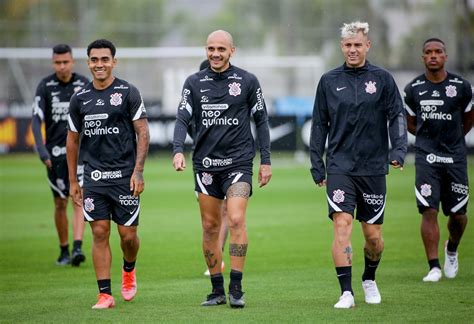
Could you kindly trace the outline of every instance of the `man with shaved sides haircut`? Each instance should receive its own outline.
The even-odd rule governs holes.
[[[117,63],[115,45],[105,38],[91,42],[87,49],[88,67],[94,80],[72,97],[68,119],[67,156],[69,169],[70,193],[75,203],[83,206],[84,217],[89,222],[93,237],[92,255],[99,293],[97,302],[92,309],[107,309],[115,306],[115,301],[112,295],[111,278],[112,253],[109,241],[111,230],[111,221],[117,224],[123,258],[121,295],[125,301],[131,301],[137,294],[136,263],[140,242],[138,235],[138,228],[140,212],[140,195],[144,190],[144,166],[149,144],[149,134],[146,110],[139,90],[128,82],[114,76],[113,71]],[[82,193],[75,178],[79,144],[83,152],[84,170],[84,189]]]
[[[72,255],[70,254],[69,247],[67,208],[69,193],[69,185],[66,155],[67,119],[70,99],[73,94],[85,86],[89,81],[86,77],[73,72],[74,62],[71,46],[64,44],[57,44],[52,51],[52,65],[55,73],[44,78],[38,85],[33,106],[32,129],[36,145],[36,150],[47,171],[48,181],[54,197],[54,219],[59,240],[60,254],[56,262],[60,266],[69,265],[78,266],[85,261],[85,256],[82,251],[82,242],[84,230],[84,221],[81,206],[73,205],[73,242]],[[79,162],[78,172],[79,182],[82,182],[82,163]],[[43,140],[42,123],[45,127],[45,137]]]
[[[384,246],[382,231],[386,201],[386,176],[389,164],[396,168],[402,169],[407,148],[406,124],[402,100],[392,76],[386,71],[368,62],[366,57],[371,45],[368,35],[369,27],[368,23],[359,21],[342,25],[340,47],[346,61],[343,65],[324,74],[318,84],[314,106],[310,143],[311,171],[314,182],[321,187],[326,185],[329,214],[334,226],[334,238],[332,248],[332,254],[341,290],[339,301],[333,306],[337,308],[350,308],[355,306],[352,284],[352,251],[351,238],[354,217],[360,222],[365,239],[364,250],[365,265],[362,281],[366,304],[381,304],[381,296],[375,280],[375,273],[381,259]],[[328,143],[325,166],[323,161],[326,139]],[[392,147],[389,151],[389,137]]]
[[[467,224],[467,208],[469,196],[465,135],[471,130],[473,120],[472,97],[472,88],[469,82],[460,76],[446,71],[445,66],[448,57],[444,42],[436,37],[424,41],[422,58],[425,66],[425,72],[414,79],[405,87],[405,106],[407,114],[408,131],[416,136],[416,156],[415,163],[416,169],[415,192],[418,209],[422,216],[420,229],[430,272],[423,278],[423,282],[437,282],[443,277],[438,255],[440,233],[437,218],[440,201],[443,212],[448,218],[447,224],[449,236],[444,246],[444,273],[446,278],[455,278],[458,271],[458,256],[457,249]]]
[[[203,232],[202,246],[204,257],[210,272],[212,290],[201,306],[212,306],[226,304],[223,275],[221,271],[222,252],[219,237],[222,204],[226,202],[230,241],[229,245],[230,265],[229,303],[232,308],[241,308],[245,306],[244,295],[241,284],[248,244],[246,225],[246,211],[249,198],[252,194],[252,176],[253,162],[256,152],[256,144],[252,136],[250,123],[252,115],[255,122],[260,153],[260,165],[257,179],[261,188],[271,180],[270,145],[268,118],[264,98],[257,78],[252,74],[231,64],[230,59],[235,51],[231,34],[220,29],[211,33],[207,39],[206,51],[210,67],[193,74],[186,79],[177,113],[173,145],[173,166],[176,171],[184,171],[186,167],[184,153],[184,143],[188,126],[192,121],[195,125],[194,138],[193,166],[195,179],[195,189],[198,194]]]

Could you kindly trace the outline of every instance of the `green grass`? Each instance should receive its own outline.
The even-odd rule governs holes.
[[[198,306],[210,289],[209,280],[202,275],[205,265],[201,252],[201,227],[190,168],[179,174],[172,170],[170,158],[149,158],[146,167],[146,189],[143,195],[139,230],[141,245],[137,266],[139,290],[137,297],[130,303],[122,301],[120,295],[121,255],[116,230],[112,234],[113,261],[112,284],[117,307],[112,310],[94,311],[89,308],[96,300],[97,288],[90,255],[91,233],[87,225],[84,246],[87,257],[86,263],[77,268],[55,266],[58,249],[52,214],[53,205],[44,170],[36,155],[9,155],[0,157],[0,322],[188,322],[453,322],[474,322],[474,225],[468,225],[460,249],[460,271],[457,278],[433,284],[421,282],[428,269],[419,232],[420,217],[417,213],[413,189],[414,165],[406,165],[404,172],[392,171],[388,178],[388,198],[384,227],[385,251],[376,277],[384,301],[379,305],[364,304],[360,279],[363,269],[362,235],[359,224],[354,225],[353,241],[354,257],[353,282],[357,308],[350,310],[334,310],[333,305],[339,296],[339,288],[331,258],[332,224],[327,217],[325,190],[316,187],[310,178],[308,162],[299,163],[288,157],[274,154],[273,179],[267,187],[260,189],[255,186],[248,210],[249,249],[243,283],[248,306],[242,310],[234,310],[227,306],[205,308]],[[446,217],[439,216],[443,242],[447,238]],[[225,279],[228,284],[229,261],[227,251]],[[467,213],[474,216],[472,202]],[[472,179],[473,158],[469,165]],[[440,244],[440,259],[444,260]]]

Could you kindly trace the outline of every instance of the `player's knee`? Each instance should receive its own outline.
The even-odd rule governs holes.
[[[422,215],[423,221],[428,222],[436,222],[437,220],[438,211],[436,209],[432,208],[426,208],[422,213]]]
[[[54,202],[55,202],[55,208],[56,212],[65,212],[65,211],[67,208],[67,199],[56,198]]]
[[[121,241],[122,245],[129,246],[133,246],[138,243],[138,238],[136,234],[137,233],[128,233],[126,234],[121,236]]]
[[[203,218],[202,221],[202,228],[205,235],[210,236],[218,235],[219,233],[220,228],[220,224],[217,220],[208,218]]]
[[[366,239],[366,242],[371,251],[379,251],[383,250],[384,244],[383,240],[381,236],[374,236]]]
[[[228,218],[228,226],[231,231],[241,230],[245,229],[245,218],[243,215],[239,214],[237,215],[230,215]]]

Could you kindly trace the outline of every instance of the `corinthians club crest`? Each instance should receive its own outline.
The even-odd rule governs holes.
[[[237,96],[241,94],[241,87],[240,89],[241,84],[236,82],[232,82],[234,83],[229,84],[229,94],[233,96]]]
[[[114,106],[118,106],[122,104],[122,93],[112,93],[110,97],[110,104]]]
[[[365,83],[366,87],[365,89],[366,93],[372,94],[376,93],[377,89],[376,88],[376,82],[374,81],[370,81]]]

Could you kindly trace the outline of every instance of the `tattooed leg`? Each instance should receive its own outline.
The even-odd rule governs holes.
[[[229,187],[226,194],[227,198],[227,208],[228,224],[230,232],[230,241],[229,248],[231,265],[231,269],[242,272],[244,267],[248,244],[246,225],[246,210],[251,188],[249,183],[242,182],[237,182]]]
[[[351,244],[352,224],[353,222],[352,215],[343,212],[333,213],[334,237],[332,249],[333,260],[336,267],[346,267],[352,265],[352,252],[353,252]]]

